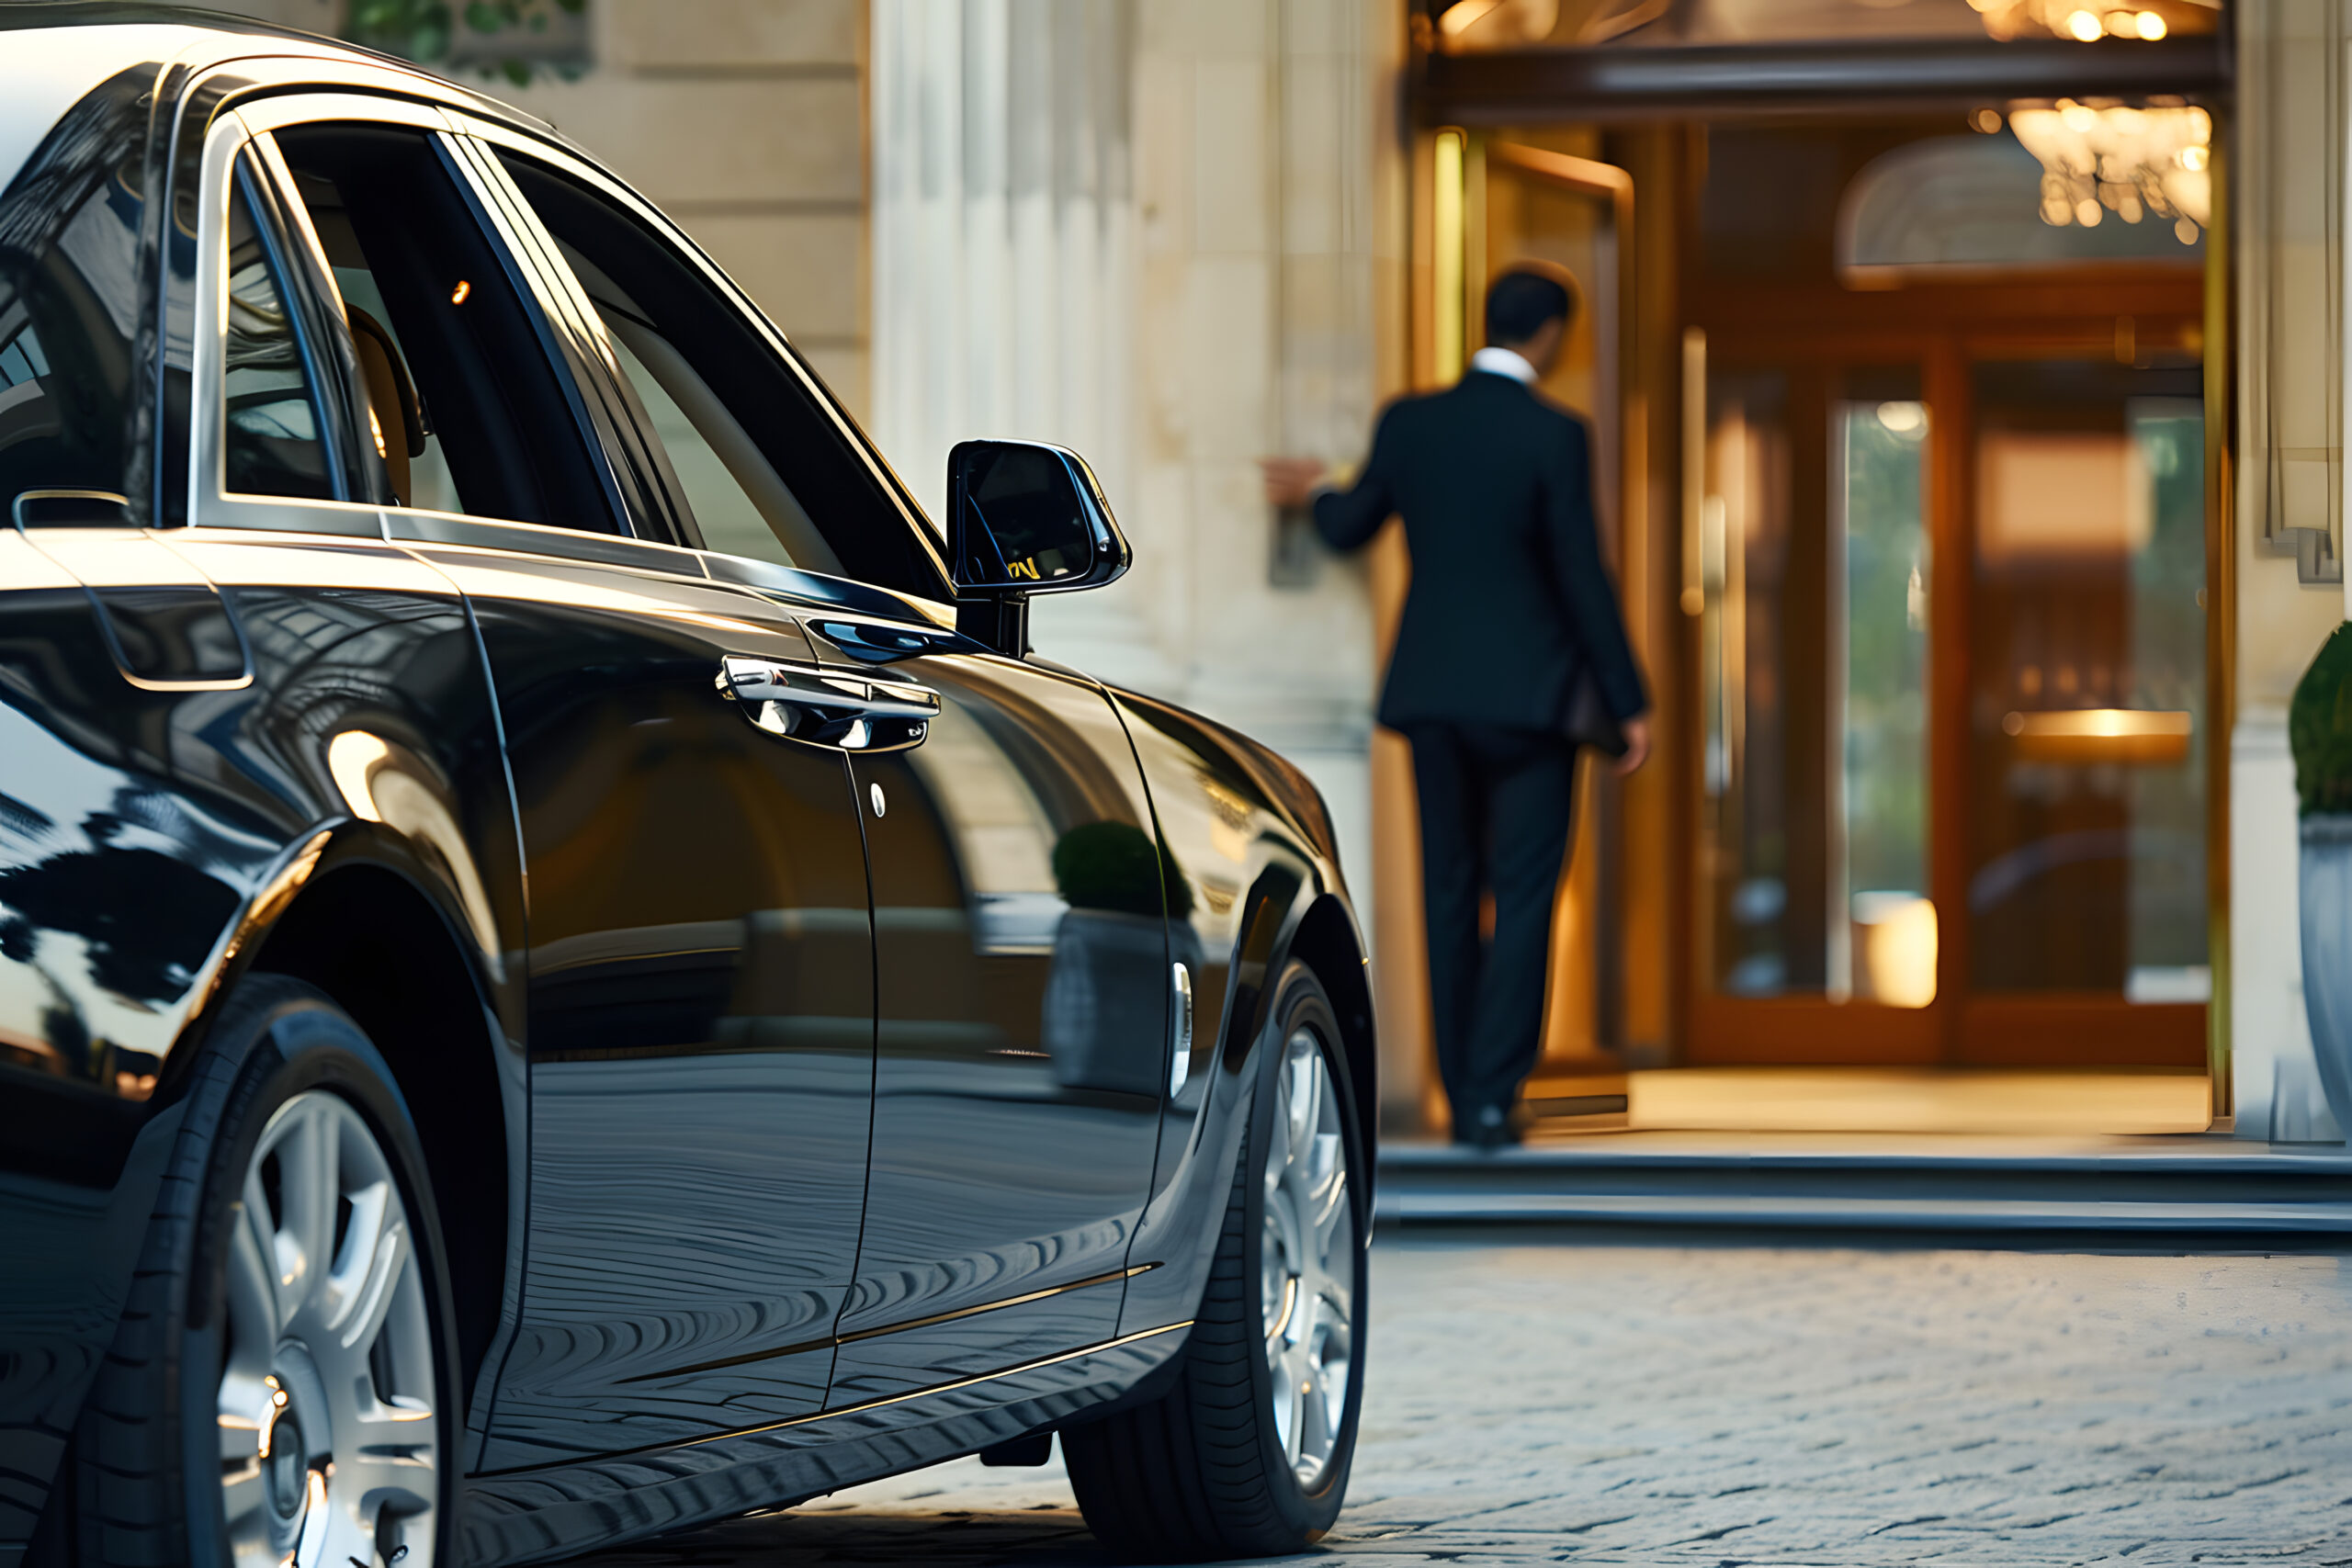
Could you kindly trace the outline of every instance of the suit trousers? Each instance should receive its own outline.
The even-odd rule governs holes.
[[[1553,911],[1570,841],[1577,745],[1560,733],[1446,723],[1408,728],[1420,815],[1426,931],[1436,1051],[1457,1137],[1465,1134],[1489,1107],[1509,1110],[1540,1051]],[[1481,900],[1491,889],[1496,917],[1491,940],[1481,938]]]

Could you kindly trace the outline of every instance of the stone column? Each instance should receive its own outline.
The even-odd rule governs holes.
[[[2225,974],[2235,1126],[2242,1137],[2296,1139],[2338,1135],[2319,1090],[2302,999],[2297,875],[2297,818],[2285,712],[2301,670],[2346,610],[2340,572],[2343,243],[2347,28],[2344,0],[2248,0],[2239,10],[2237,118],[2223,175],[2235,192],[2231,264],[2235,271],[2238,402],[2233,536],[2229,542],[2234,594],[2215,607],[2232,616],[2233,683],[2230,730],[2227,952],[2215,953],[2217,973]]]
[[[936,517],[944,502],[945,455],[956,441],[983,435],[1055,440],[1086,456],[1119,510],[1127,486],[1133,217],[1128,102],[1131,4],[1119,0],[874,0],[873,123],[876,434],[901,475]]]

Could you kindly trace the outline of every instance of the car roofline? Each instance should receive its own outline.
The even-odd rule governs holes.
[[[552,122],[413,62],[367,46],[300,28],[194,7],[144,3],[141,0],[20,0],[0,6],[0,33],[45,31],[76,27],[153,26],[186,28],[194,37],[171,62],[198,74],[246,59],[310,57],[342,61],[396,73],[417,83],[419,94],[469,112],[497,119],[536,136],[554,139],[602,167],[602,162],[564,138]],[[272,56],[253,47],[268,39],[302,46],[295,54]]]

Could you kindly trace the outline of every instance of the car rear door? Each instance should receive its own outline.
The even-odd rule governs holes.
[[[396,502],[383,509],[385,534],[462,590],[485,654],[503,724],[529,902],[527,1021],[531,1112],[527,1255],[482,1463],[495,1472],[699,1439],[817,1412],[829,1382],[834,1323],[851,1283],[862,1202],[872,1074],[871,936],[859,819],[841,752],[763,729],[721,678],[732,660],[806,671],[815,659],[796,617],[770,599],[714,579],[669,536],[636,427],[547,276],[544,241],[473,144],[429,111],[276,99],[258,108],[319,248],[362,365]]]
[[[775,335],[724,278],[640,202],[583,164],[518,137],[497,142],[510,174],[552,232],[641,408],[712,568],[795,604],[821,661],[842,677],[896,683],[938,704],[918,745],[879,728],[847,743],[875,893],[878,1043],[866,1220],[829,1402],[836,1409],[882,1401],[1113,1338],[1124,1292],[1136,1220],[1148,1191],[1168,1066],[1170,974],[1150,810],[1134,752],[1104,693],[1091,680],[1035,661],[1001,658],[953,630],[949,587],[926,525]]]

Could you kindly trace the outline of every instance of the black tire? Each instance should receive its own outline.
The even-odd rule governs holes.
[[[462,1426],[447,1262],[415,1128],[387,1065],[359,1027],[317,989],[284,976],[255,975],[240,983],[209,1032],[187,1089],[180,1123],[115,1338],[76,1424],[76,1537],[85,1568],[220,1568],[234,1561],[224,1522],[224,1440],[217,1407],[229,1369],[229,1260],[249,1165],[274,1115],[300,1096],[348,1107],[382,1157],[405,1212],[391,1257],[404,1245],[417,1269],[413,1280],[394,1262],[384,1293],[405,1292],[411,1345],[429,1344],[430,1408],[433,1453],[430,1538],[407,1540],[401,1568],[451,1562],[453,1484]],[[328,1224],[339,1247],[351,1223],[340,1212]],[[263,1463],[254,1472],[265,1489],[277,1479]],[[430,1340],[413,1332],[421,1315]]]
[[[1334,1010],[1311,969],[1293,963],[1281,977],[1266,1033],[1259,1042],[1245,1133],[1213,1269],[1174,1382],[1160,1398],[1061,1432],[1066,1464],[1081,1511],[1099,1541],[1121,1557],[1139,1562],[1193,1562],[1296,1553],[1320,1539],[1338,1517],[1351,1465],[1362,1399],[1366,1294],[1363,1146]],[[1266,1352],[1272,1336],[1264,1298],[1268,1193],[1264,1173],[1273,1140],[1278,1074],[1301,1031],[1314,1037],[1337,1102],[1346,1171],[1352,1321],[1345,1353],[1344,1404],[1326,1458],[1309,1483],[1295,1469],[1275,1414],[1275,1380]]]

